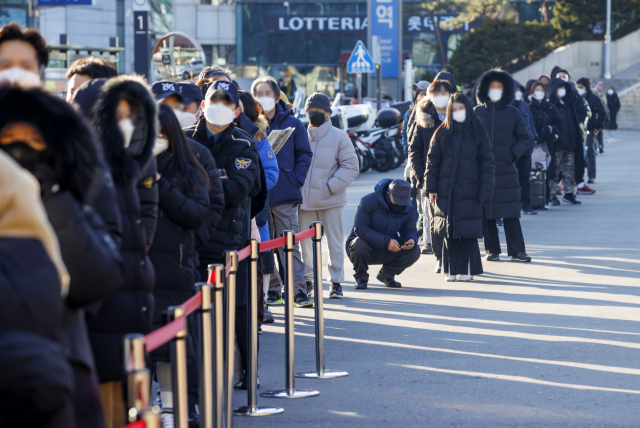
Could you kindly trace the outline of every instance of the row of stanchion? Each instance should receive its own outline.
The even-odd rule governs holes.
[[[128,377],[127,386],[130,423],[141,422],[148,428],[160,428],[159,409],[150,409],[150,394],[151,376],[146,364],[145,355],[166,343],[170,343],[175,428],[188,428],[187,369],[187,316],[196,311],[199,326],[200,354],[200,427],[205,428],[232,428],[233,416],[263,416],[283,413],[283,408],[258,406],[257,383],[258,349],[258,322],[257,318],[259,299],[257,293],[259,252],[279,247],[283,239],[279,238],[259,244],[255,239],[243,251],[226,251],[226,265],[212,264],[208,266],[209,282],[195,284],[196,294],[182,305],[169,307],[169,323],[146,336],[139,334],[126,335],[124,345],[125,367]],[[300,398],[318,396],[319,390],[299,390],[295,388],[295,377],[320,379],[347,376],[347,372],[326,370],[324,356],[324,335],[321,243],[323,234],[322,223],[314,222],[309,230],[296,234],[292,231],[284,231],[285,273],[285,360],[286,376],[284,389],[263,392],[260,396],[274,398]],[[316,370],[295,374],[294,355],[294,304],[293,251],[295,243],[309,238],[313,238]],[[247,405],[233,410],[233,395],[236,288],[238,263],[248,257],[250,262],[249,307],[249,352],[246,369]]]

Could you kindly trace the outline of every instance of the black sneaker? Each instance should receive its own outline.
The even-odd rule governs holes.
[[[267,300],[267,305],[280,306],[284,305],[284,301],[282,295],[282,293],[277,291],[268,291]]]
[[[533,209],[534,208],[530,205],[524,205],[522,208],[522,214],[529,215],[537,215],[537,211]]]
[[[329,296],[330,299],[340,299],[344,298],[342,288],[340,283],[332,283],[331,290]]]
[[[421,254],[433,254],[433,249],[431,244],[425,244],[423,248],[421,250]]]
[[[531,262],[531,257],[529,257],[526,253],[522,252],[519,253],[512,257],[511,261],[516,262]]]
[[[193,410],[189,412],[188,419],[188,424],[189,428],[199,428],[200,426],[200,415],[193,408]]]
[[[560,201],[558,200],[557,196],[553,196],[555,197],[551,198],[549,205],[554,206],[558,206],[560,205]]]
[[[274,323],[275,321],[274,317],[270,312],[268,307],[265,303],[264,307],[263,322],[263,324]]]
[[[258,330],[257,330],[259,335],[260,335],[264,332],[263,331],[261,326],[258,326]]]
[[[311,298],[313,296],[314,286],[313,282],[310,281],[306,281],[307,297]]]
[[[569,194],[565,194],[562,199],[564,201],[573,205],[580,205],[581,203],[581,202],[576,200],[575,196],[571,193]]]
[[[368,283],[366,280],[362,280],[360,281],[356,281],[355,289],[359,290],[366,289],[367,289]]]
[[[247,389],[247,386],[246,377],[244,378],[236,384],[234,385],[234,389],[238,389],[245,390]],[[261,387],[260,386],[260,383],[259,376],[257,376],[257,388]]]
[[[497,219],[496,221],[496,225],[499,226],[503,227],[503,219]]]
[[[488,261],[500,261],[499,254],[487,253],[485,257],[485,260]]]
[[[304,292],[300,292],[294,296],[294,306],[297,307],[312,307],[313,303]]]
[[[386,278],[380,273],[379,273],[376,278],[388,287],[393,288],[401,288],[401,283],[398,283],[400,282],[394,280],[394,278]]]

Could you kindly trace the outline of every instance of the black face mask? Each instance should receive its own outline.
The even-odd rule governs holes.
[[[38,164],[44,160],[45,156],[45,151],[38,151],[26,143],[21,141],[17,141],[4,145],[0,145],[1,148],[19,164],[24,168],[32,172]]]
[[[308,112],[308,117],[309,121],[312,126],[317,127],[323,124],[326,120],[324,112],[316,111],[311,111],[313,112]]]

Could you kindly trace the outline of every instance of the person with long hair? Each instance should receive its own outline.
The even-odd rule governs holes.
[[[442,257],[442,266],[446,281],[469,281],[475,276],[483,273],[478,241],[482,236],[482,204],[492,200],[495,181],[494,155],[490,141],[484,126],[474,113],[469,99],[463,93],[454,93],[448,103],[446,117],[433,136],[427,156],[423,195],[429,197],[429,203],[434,205],[433,229],[435,234],[444,237],[444,243]]]
[[[156,274],[156,286],[154,290],[154,297],[156,302],[153,320],[153,328],[159,328],[166,319],[166,312],[168,307],[180,304],[191,297],[194,292],[197,253],[195,247],[195,230],[205,222],[209,215],[208,175],[191,150],[177,118],[172,108],[165,104],[158,104],[159,131],[153,151],[156,157],[158,168],[159,212],[155,238],[149,252]],[[164,346],[154,353],[163,411],[162,420],[173,420],[173,401],[171,391],[171,371],[168,346]]]

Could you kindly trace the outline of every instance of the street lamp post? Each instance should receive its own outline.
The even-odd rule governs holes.
[[[607,0],[606,7],[606,29],[604,49],[604,78],[609,79],[612,77],[610,68],[611,54],[611,0]]]

